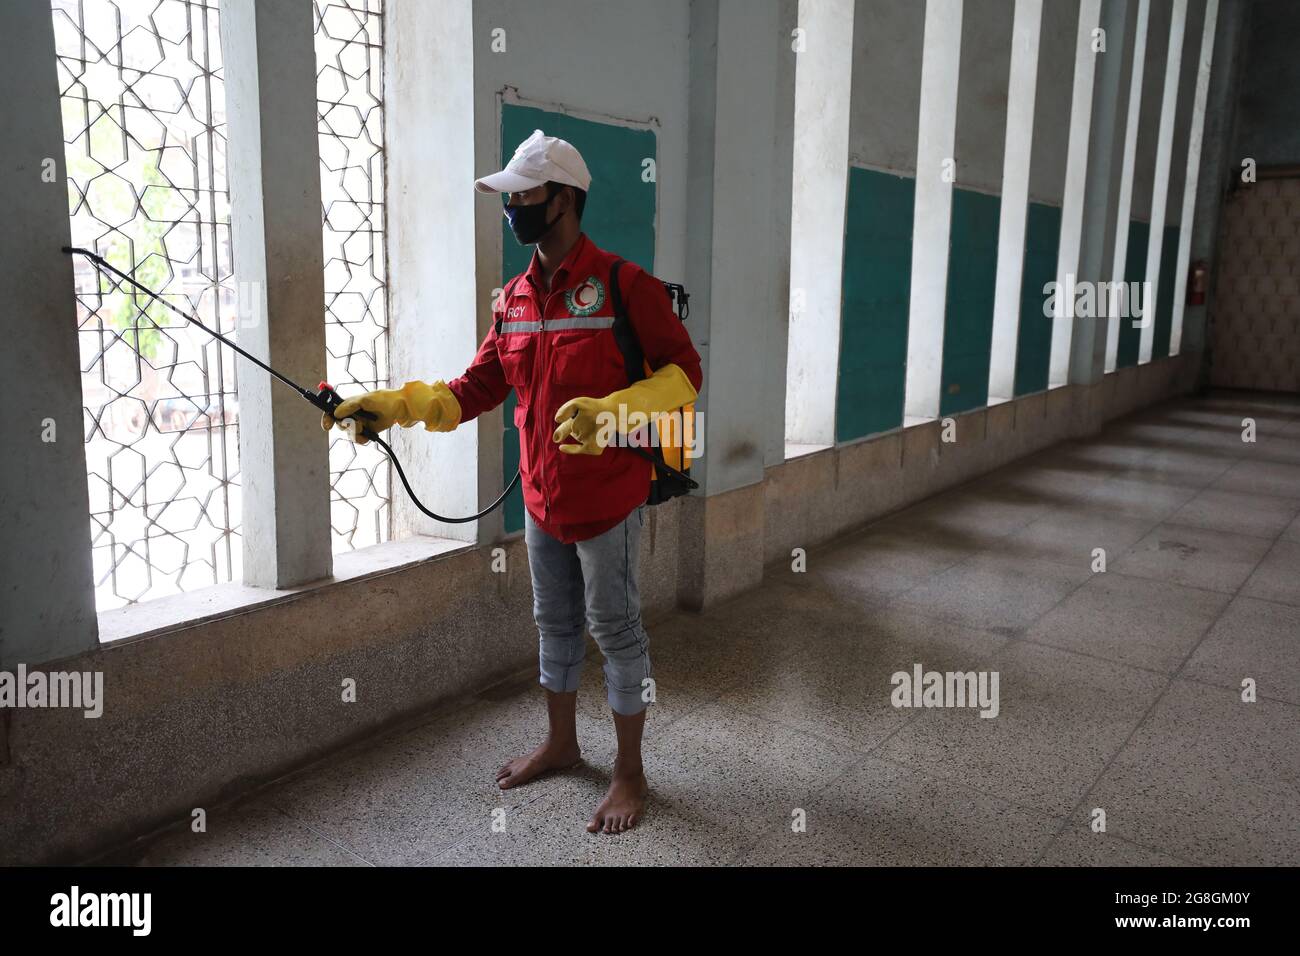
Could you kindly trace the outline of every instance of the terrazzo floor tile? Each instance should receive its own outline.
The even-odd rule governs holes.
[[[455,843],[461,833],[490,818],[494,809],[516,807],[537,798],[558,779],[554,774],[519,788],[502,791],[495,784],[495,772],[507,760],[537,746],[546,723],[541,698],[518,696],[505,705],[484,702],[429,725],[377,742],[374,749],[310,770],[266,793],[264,801],[371,862],[389,864],[420,864]],[[580,736],[590,741],[599,740],[597,733],[580,725]],[[600,747],[591,747],[585,757],[599,760]]]
[[[1091,573],[1086,566],[1072,567],[1045,561],[985,553],[939,574],[895,599],[895,603],[928,615],[983,629],[1015,631],[1029,626],[1088,578]]]
[[[1046,502],[1019,494],[1003,485],[982,485],[959,489],[907,510],[880,522],[879,528],[905,534],[918,533],[934,536],[940,535],[966,546],[987,546],[1003,536],[1015,532],[1043,514],[1050,505]]]
[[[1300,464],[1253,459],[1249,454],[1230,469],[1214,483],[1213,487],[1248,494],[1261,494],[1292,498],[1300,496]]]
[[[978,481],[979,485],[989,484],[1003,488],[1010,493],[1033,499],[1049,507],[1071,506],[1098,488],[1111,477],[1111,468],[1093,463],[1081,463],[1069,459],[1036,457],[1001,469]]]
[[[739,854],[751,837],[737,826],[703,819],[691,813],[688,805],[675,805],[657,794],[653,779],[645,816],[635,829],[619,834],[588,833],[584,828],[609,786],[609,768],[585,767],[581,772],[568,776],[537,801],[508,811],[496,821],[485,821],[434,860],[439,865],[640,865],[707,866],[724,864]]]
[[[1300,498],[1287,498],[1246,494],[1218,489],[1205,489],[1168,517],[1168,523],[1273,539],[1300,513]]]
[[[905,765],[1042,812],[1058,815],[1068,813],[1141,719],[1168,681],[1166,677],[1025,642],[1013,642],[982,666],[999,673],[999,706],[997,716],[985,719],[973,708],[931,708],[906,724],[880,747],[879,754]]]
[[[972,670],[1007,642],[1005,637],[926,617],[904,608],[887,608],[874,611],[862,621],[861,627],[802,642],[800,652],[779,669],[749,672],[718,699],[721,707],[764,717],[775,722],[860,751],[870,749],[903,724],[913,713],[891,705],[892,675],[901,671],[910,675],[916,662],[946,670]]]
[[[1149,519],[1154,521],[1165,520],[1198,493],[1196,488],[1157,481],[1139,480],[1117,476],[1105,482],[1080,503],[1100,516],[1111,517],[1123,516]]]
[[[1120,839],[1108,833],[1094,832],[1090,826],[1080,824],[1076,819],[1066,831],[1060,834],[1036,863],[1043,866],[1090,867],[1164,867],[1187,866],[1192,864],[1173,856]]]
[[[1094,787],[1074,826],[1085,827],[1089,807],[1105,808],[1108,832],[1143,846],[1159,848],[1198,865],[1300,865],[1300,745],[1296,706],[1264,700],[1244,704],[1239,692],[1178,680],[1173,684]]]
[[[1246,581],[1270,547],[1270,540],[1250,536],[1165,523],[1156,527],[1110,567],[1115,571],[1128,575],[1228,593],[1234,592]]]
[[[643,752],[652,795],[641,826],[618,836],[585,833],[585,823],[607,788],[616,748],[598,649],[591,641],[579,694],[580,765],[503,793],[493,779],[500,764],[533,748],[546,732],[545,698],[531,669],[403,728],[352,746],[236,804],[210,809],[206,835],[181,826],[120,852],[118,860],[153,865],[297,864],[598,865],[1065,865],[1300,864],[1300,513],[1300,401],[1235,393],[1166,404],[1110,425],[1097,439],[1052,447],[808,552],[805,572],[772,564],[758,588],[699,613],[677,612],[649,626],[655,685]],[[997,717],[981,718],[977,708],[895,708],[891,676],[919,664],[923,671],[998,672]],[[1240,419],[1257,418],[1258,442],[1241,442]],[[1240,701],[1243,677],[1257,681],[1259,701]],[[1090,811],[1107,810],[1107,833],[1092,833]],[[1091,571],[1093,547],[1106,548],[1107,573]],[[807,830],[790,826],[802,811]]]
[[[1183,672],[1184,676],[1240,691],[1245,678],[1253,679],[1261,696],[1300,704],[1300,608],[1238,596],[1198,646]]]
[[[1109,563],[1124,554],[1152,528],[1153,520],[1140,517],[1099,515],[1083,506],[1076,505],[1050,511],[1000,544],[999,551],[1013,557],[1028,560],[1042,559],[1060,565],[1090,569],[1094,561],[1094,549],[1102,548]]]
[[[948,535],[923,531],[872,529],[839,543],[831,549],[810,555],[808,573],[842,600],[854,599],[870,605],[885,600],[917,585],[932,575],[972,556],[977,551],[973,545],[957,541]]]
[[[791,819],[773,824],[737,862],[747,865],[897,865],[908,866],[1027,865],[1046,848],[1060,824],[1059,818],[1024,808],[900,766],[889,761],[868,757],[806,801],[803,831],[796,830]]]
[[[1241,589],[1244,595],[1300,607],[1300,541],[1284,539],[1276,541]]]
[[[1028,640],[1137,667],[1148,668],[1173,674],[1231,600],[1227,595],[1109,572],[1096,575],[1031,626],[1024,636]]]
[[[255,801],[213,811],[207,815],[204,832],[194,832],[189,824],[160,838],[132,861],[137,865],[150,866],[363,866],[368,864],[360,857],[263,802]]]
[[[739,820],[757,831],[788,819],[793,809],[804,804],[809,794],[824,786],[860,757],[850,750],[753,715],[733,711],[715,703],[668,727],[644,752],[645,770],[656,798],[677,807],[689,807],[692,814],[722,826],[732,826]]]

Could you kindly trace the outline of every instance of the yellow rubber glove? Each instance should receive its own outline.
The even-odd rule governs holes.
[[[697,394],[684,372],[673,363],[660,368],[649,377],[600,399],[581,397],[566,402],[556,413],[555,420],[559,425],[553,434],[553,440],[560,444],[560,451],[567,454],[599,455],[609,443],[615,431],[629,425],[631,430],[641,426],[655,415],[673,410],[695,401]],[[646,417],[634,418],[637,413]],[[565,444],[566,440],[577,444]]]
[[[361,445],[366,443],[360,425],[376,432],[384,431],[396,425],[409,428],[420,422],[430,431],[452,431],[460,422],[461,410],[458,400],[443,381],[432,382],[410,381],[400,389],[388,389],[372,391],[356,398],[345,400],[336,408],[334,416],[324,412],[321,421],[322,427],[327,430],[343,419],[347,419],[362,410],[376,414],[376,420],[357,419],[358,426],[353,432],[354,440]]]

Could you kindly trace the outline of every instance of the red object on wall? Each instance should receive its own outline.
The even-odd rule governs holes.
[[[1200,305],[1205,303],[1207,275],[1207,267],[1204,260],[1196,260],[1189,267],[1186,305]]]

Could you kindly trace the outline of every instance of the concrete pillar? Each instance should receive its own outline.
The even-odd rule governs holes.
[[[1078,274],[1092,120],[1093,98],[1098,55],[1093,51],[1094,31],[1100,24],[1101,0],[1081,0],[1076,38],[1075,63],[1057,269],[1058,289],[1069,290],[1071,277]],[[1053,322],[1049,367],[1049,387],[1067,384],[1069,376],[1074,320],[1063,307],[1063,295],[1057,295],[1057,310]]]
[[[688,194],[688,253],[685,285],[692,290],[691,319],[704,365],[704,386],[698,407],[703,414],[705,449],[697,467],[703,492],[684,501],[679,585],[684,604],[697,607],[757,584],[762,576],[763,471],[772,436],[782,438],[785,384],[782,380],[789,299],[789,258],[795,55],[792,46],[797,11],[793,0],[771,0],[760,5],[733,0],[702,0],[691,5]],[[781,364],[772,369],[773,354],[781,355]]]
[[[222,44],[230,147],[228,158],[235,277],[256,314],[243,320],[238,334],[241,346],[309,389],[322,378],[325,365],[322,226],[317,137],[316,70],[311,0],[224,0],[222,7]],[[261,587],[288,587],[330,575],[332,569],[327,436],[319,427],[319,413],[299,396],[245,360],[239,359],[240,457],[244,583]]]
[[[480,141],[475,136],[474,60],[476,48],[471,0],[446,0],[435,5],[418,0],[390,0],[386,12],[385,103],[389,208],[394,211],[387,221],[390,295],[390,367],[393,388],[412,380],[452,380],[469,365],[491,322],[492,283],[500,268],[479,270],[478,264],[500,261],[499,223],[478,232],[483,249],[475,253],[475,204],[487,205],[472,189],[475,177],[498,167],[493,162],[494,131]],[[501,483],[501,412],[494,411],[451,433],[432,435],[423,428],[391,430],[390,439],[419,498],[435,511],[452,516],[472,513],[499,495]],[[475,523],[447,525],[428,518],[413,505],[394,474],[392,506],[395,539],[423,533],[473,542],[480,537]],[[501,510],[479,523],[490,540],[500,534]]]
[[[1133,66],[1136,7],[1122,0],[1105,0],[1100,14],[1099,27],[1106,32],[1106,53],[1097,55],[1080,232],[1077,281],[1097,285],[1108,280],[1112,263],[1124,163],[1128,110],[1129,80]],[[1091,385],[1100,381],[1105,373],[1109,318],[1098,318],[1095,314],[1073,318],[1069,381],[1073,384]],[[1093,298],[1098,313],[1104,304],[1099,296]]]
[[[794,130],[790,325],[787,367],[785,440],[789,443],[826,446],[835,443],[836,379],[840,365],[842,275],[849,150],[850,98],[845,92],[851,86],[854,7],[852,0],[802,0],[799,6],[799,24],[805,46],[796,59],[796,109]]]
[[[1116,220],[1116,233],[1113,245],[1112,263],[1108,279],[1115,282],[1124,281],[1136,159],[1136,154],[1147,46],[1150,0],[1138,0],[1134,25],[1126,126],[1124,136],[1124,148]],[[1117,315],[1108,318],[1105,367],[1106,372],[1114,371],[1117,366],[1117,353],[1121,318]]]
[[[1213,44],[1213,58],[1202,131],[1201,166],[1197,182],[1191,233],[1190,260],[1205,260],[1211,266],[1208,278],[1207,303],[1213,299],[1216,271],[1214,267],[1223,194],[1228,176],[1240,175],[1239,157],[1231,156],[1233,123],[1240,76],[1241,54],[1249,12],[1248,0],[1220,0]],[[1206,341],[1207,304],[1185,307],[1181,349],[1201,352],[1207,358]]]
[[[80,367],[72,261],[60,249],[70,243],[68,193],[51,8],[47,0],[21,0],[0,5],[0,88],[7,92],[0,149],[0,204],[9,220],[0,234],[0,283],[5,299],[0,315],[4,346],[0,351],[0,368],[5,386],[6,447],[0,472],[0,646],[0,668],[49,662],[96,646],[98,635],[93,586],[86,465],[82,429]]]
[[[1014,394],[1015,376],[1024,258],[1040,35],[1042,20],[1042,0],[1016,0],[1012,30],[1012,48],[1008,86],[1007,119],[1003,165],[996,280],[988,394],[990,399],[1010,399]]]
[[[1139,354],[1139,364],[1151,361],[1154,337],[1154,325],[1168,196],[1179,78],[1181,64],[1184,32],[1187,15],[1187,0],[1173,0],[1169,32],[1156,158],[1146,272],[1146,280],[1150,291],[1144,303]]]
[[[960,0],[928,0],[926,5],[916,177],[906,380],[904,406],[906,423],[936,418],[939,414],[953,185],[952,164],[954,160],[963,8]]]
[[[1178,355],[1181,349],[1187,297],[1183,292],[1187,286],[1202,149],[1203,131],[1212,65],[1219,1],[1207,0],[1195,67],[1196,77],[1190,129],[1186,156],[1174,156],[1174,162],[1186,162],[1186,174],[1182,196],[1173,198],[1181,202],[1180,229],[1177,259],[1170,344],[1170,355]]]
[[[1176,294],[1174,298],[1170,345],[1170,355],[1178,355],[1181,349],[1187,298],[1182,292],[1187,286],[1202,149],[1203,131],[1213,57],[1219,0],[1207,0],[1195,67],[1196,77],[1191,123],[1186,157],[1174,156],[1174,162],[1186,162],[1186,174],[1182,196],[1173,198],[1181,202],[1180,229],[1175,282]]]

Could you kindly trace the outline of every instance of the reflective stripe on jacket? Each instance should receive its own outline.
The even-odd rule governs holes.
[[[580,540],[615,524],[647,499],[652,465],[624,448],[609,447],[599,456],[564,454],[552,439],[558,408],[573,397],[603,397],[630,384],[612,328],[614,318],[607,286],[613,255],[602,250],[582,234],[553,276],[550,291],[544,292],[536,252],[528,269],[509,283],[494,311],[494,324],[464,375],[448,384],[461,406],[463,423],[502,403],[512,387],[518,399],[513,418],[520,434],[520,465],[525,506],[542,527],[561,539]],[[621,269],[619,280],[630,322],[652,371],[670,363],[679,366],[698,392],[702,384],[701,360],[660,281],[630,262]]]

